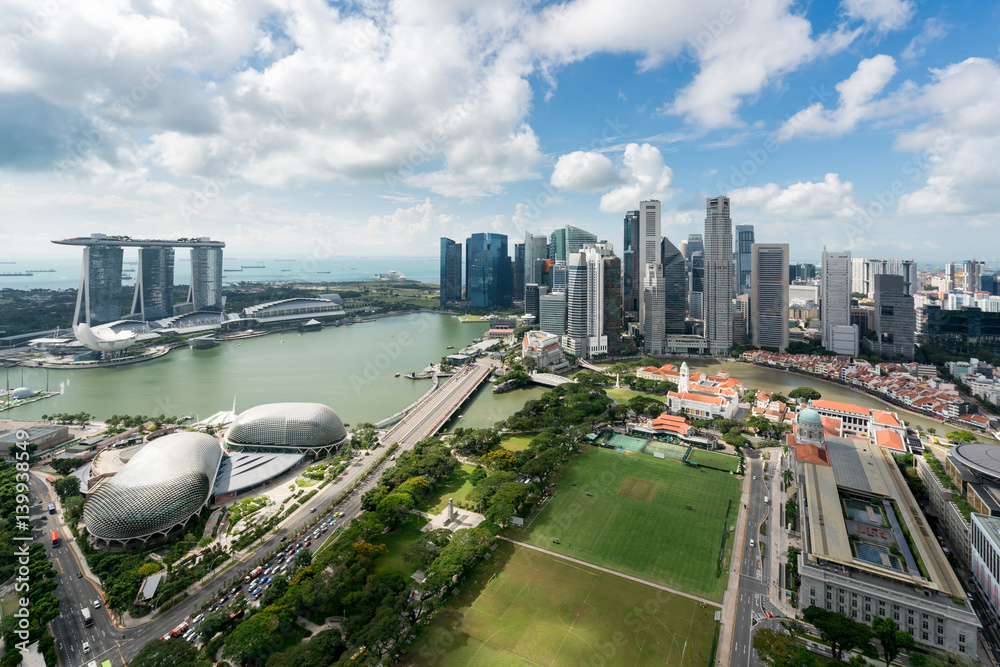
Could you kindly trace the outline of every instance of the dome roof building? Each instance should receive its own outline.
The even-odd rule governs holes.
[[[276,403],[256,406],[245,411],[235,418],[228,430],[225,440],[229,450],[261,452],[296,452],[304,454],[314,453],[318,456],[325,456],[334,451],[348,438],[348,433],[338,415],[327,406],[316,403]]]
[[[198,432],[180,432],[164,436],[149,443],[128,460],[118,473],[97,486],[89,495],[84,506],[83,518],[88,532],[99,544],[124,543],[133,540],[148,541],[151,537],[167,535],[172,529],[184,525],[209,502],[222,458],[222,449],[214,437]]]

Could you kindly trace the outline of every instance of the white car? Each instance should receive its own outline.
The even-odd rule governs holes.
[[[89,642],[84,641],[83,644],[83,652],[86,654],[90,653],[91,649]]]
[[[98,598],[93,601],[93,607],[98,610],[101,606],[101,602]]]
[[[752,548],[755,546],[755,543],[753,539],[751,539],[750,542],[749,546]]]

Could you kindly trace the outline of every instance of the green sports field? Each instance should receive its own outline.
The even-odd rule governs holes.
[[[736,472],[738,468],[739,458],[735,456],[693,448],[688,461],[697,462],[699,465],[706,466],[721,470]]]
[[[687,445],[683,445],[655,440],[650,440],[644,451],[647,454],[663,453],[668,458],[679,461],[683,460],[689,447]]]
[[[741,482],[734,476],[711,469],[689,467],[675,460],[615,452],[607,449],[588,447],[564,465],[553,496],[521,529],[509,529],[508,534],[513,538],[618,571],[720,602],[725,589],[733,533],[728,533],[720,577],[716,574],[728,503],[733,501],[727,526],[736,525]]]
[[[408,652],[404,665],[456,665],[468,667],[542,665],[549,667],[573,667],[593,665],[666,665],[680,667],[709,665],[716,628],[714,617],[717,608],[635,582],[503,542],[491,559],[480,565],[471,578],[461,584],[461,592],[442,609]]]

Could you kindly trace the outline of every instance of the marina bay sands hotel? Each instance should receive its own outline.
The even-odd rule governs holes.
[[[83,246],[83,261],[73,325],[85,324],[92,327],[123,319],[122,306],[123,248],[128,247],[140,248],[135,289],[129,319],[156,320],[196,311],[222,311],[223,241],[213,241],[206,237],[169,240],[133,239],[129,237],[93,234],[89,237],[79,237],[53,241],[57,245]],[[191,280],[186,304],[173,304],[175,248],[190,248]]]

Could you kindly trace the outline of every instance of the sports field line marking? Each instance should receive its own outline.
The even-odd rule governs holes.
[[[619,572],[556,552],[503,536],[498,536],[498,539],[566,561],[576,563],[585,567],[603,572],[668,592],[717,608],[722,608],[720,603],[710,600],[654,582]]]
[[[553,661],[560,654],[565,642],[571,632],[576,637],[577,635],[572,631],[575,625],[576,619],[575,617],[567,630],[567,631],[559,648],[554,655]],[[596,586],[599,577],[594,577],[593,582],[584,600],[581,604],[581,607],[586,606],[590,596]]]
[[[542,667],[546,667],[541,663],[539,663],[511,651],[501,646],[491,643],[492,637],[507,628],[505,628],[495,631],[488,639],[481,640],[481,645],[471,657],[467,665],[471,665],[474,664],[476,658],[483,647],[488,645],[494,649],[498,649],[528,663]]]
[[[611,520],[617,512],[621,505],[617,504],[614,507],[612,512],[609,516],[601,532],[595,540],[593,544],[594,548],[600,543],[600,540],[608,525],[610,524]],[[594,551],[592,549],[588,551]]]

